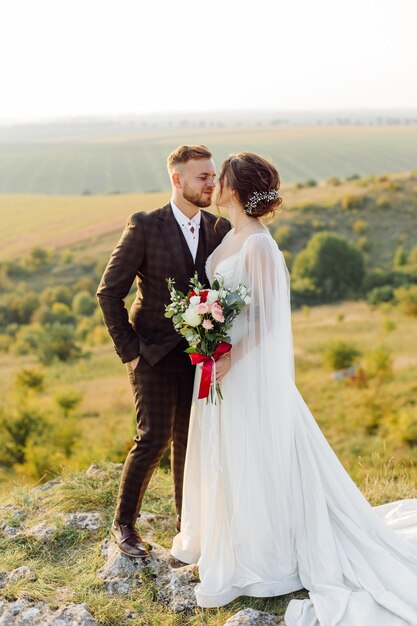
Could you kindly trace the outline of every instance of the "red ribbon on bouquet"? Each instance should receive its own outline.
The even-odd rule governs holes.
[[[202,354],[196,353],[189,354],[192,364],[197,365],[195,364],[203,363],[198,398],[200,399],[208,397],[211,383],[212,382],[213,364],[216,361],[222,356],[231,350],[232,344],[225,342],[220,342],[212,356],[207,356]]]

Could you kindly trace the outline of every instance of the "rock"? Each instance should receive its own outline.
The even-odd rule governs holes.
[[[56,486],[62,482],[62,478],[55,478],[33,489],[34,492],[41,492],[46,491]]]
[[[6,586],[7,578],[7,572],[1,571],[0,574],[0,589],[4,588],[5,584]]]
[[[158,519],[164,518],[166,516],[159,514],[155,514],[150,512],[142,511],[140,514],[140,520],[144,522],[151,523]]]
[[[65,522],[66,526],[70,526],[88,530],[93,531],[99,529],[104,523],[102,515],[100,513],[92,512],[76,512],[65,515]]]
[[[13,583],[17,581],[22,579],[26,579],[30,581],[34,581],[37,580],[37,576],[29,567],[25,566],[20,567],[15,569],[8,573],[6,579],[6,583]]]
[[[41,523],[33,527],[28,529],[26,534],[30,535],[43,542],[47,542],[51,537],[54,533],[56,529],[54,527],[48,526],[45,522],[41,522]]]
[[[0,601],[0,626],[99,626],[97,621],[91,615],[86,604],[79,604],[69,603],[60,607],[55,610],[51,610],[44,602],[36,603],[36,604],[24,599],[13,602]]]
[[[195,565],[187,565],[180,568],[172,569],[164,576],[156,580],[156,584],[158,588],[158,597],[161,601],[165,602],[172,611],[177,612],[192,613],[197,608],[194,588],[198,581],[195,572]]]
[[[142,584],[137,574],[145,569],[154,577],[158,599],[168,606],[173,612],[193,612],[196,607],[194,588],[198,581],[195,574],[195,565],[190,565],[172,568],[172,558],[168,549],[153,543],[149,556],[145,559],[134,559],[120,552],[115,543],[104,540],[101,549],[107,560],[103,567],[97,572],[98,576],[104,583],[107,592],[111,595],[127,594],[131,592]]]
[[[7,537],[13,537],[17,536],[20,532],[17,526],[21,526],[23,520],[25,516],[25,511],[21,508],[11,504],[7,504],[0,508],[0,514],[6,518],[6,519],[0,521],[0,531]],[[15,525],[10,526],[8,522],[10,522]]]
[[[70,603],[62,607],[52,616],[50,621],[46,622],[46,626],[99,626],[97,621],[92,616],[86,604],[78,604]]]
[[[25,513],[23,509],[12,504],[8,504],[1,507],[0,508],[0,514],[6,514],[7,517],[14,519],[21,520],[25,517]]]
[[[106,538],[102,543],[100,547],[100,549],[101,553],[104,558],[107,558],[110,544],[111,543],[109,538]]]
[[[139,582],[135,574],[143,568],[143,559],[134,559],[120,552],[118,548],[114,542],[108,542],[107,553],[107,560],[103,567],[98,570],[97,575],[104,583],[107,592],[111,595],[120,595],[130,593]]]
[[[332,380],[341,380],[347,378],[349,378],[355,375],[357,369],[356,366],[352,366],[344,369],[336,370],[332,375]]]
[[[9,538],[16,537],[21,532],[16,528],[8,525],[5,521],[1,521],[0,524],[0,530],[2,534]]]
[[[225,622],[224,626],[284,626],[285,622],[280,618],[278,616],[248,608],[247,608],[240,611],[231,617]]]
[[[101,479],[108,478],[108,471],[100,465],[96,463],[92,463],[85,472],[87,476],[96,478]],[[123,463],[107,463],[107,467],[111,470],[121,471],[123,467]]]

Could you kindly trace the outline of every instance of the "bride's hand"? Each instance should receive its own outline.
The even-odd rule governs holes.
[[[216,382],[221,384],[223,377],[227,374],[231,367],[231,352],[230,352],[223,355],[216,363]]]

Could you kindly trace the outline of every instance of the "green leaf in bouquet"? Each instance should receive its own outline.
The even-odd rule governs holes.
[[[228,306],[232,306],[233,305],[237,302],[239,298],[236,293],[232,293],[234,292],[230,293],[226,296],[226,303]]]
[[[173,323],[176,324],[180,323],[183,319],[183,315],[182,313],[178,313],[174,315],[172,319]]]
[[[164,315],[164,317],[168,318],[172,318],[174,315],[174,311],[170,310],[167,310]]]

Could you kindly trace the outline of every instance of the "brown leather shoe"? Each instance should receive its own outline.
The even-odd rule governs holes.
[[[130,525],[120,524],[113,520],[111,531],[111,535],[121,552],[131,557],[138,558],[145,558],[149,556],[149,552],[137,530]]]

